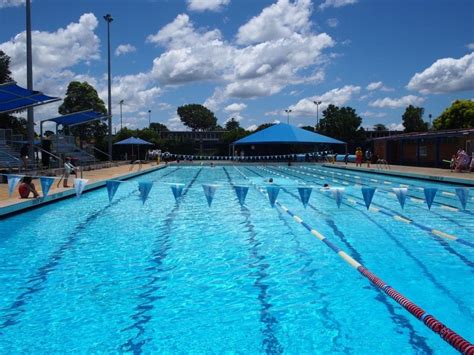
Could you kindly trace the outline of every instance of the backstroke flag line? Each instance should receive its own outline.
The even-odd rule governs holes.
[[[343,198],[344,190],[346,189],[342,188],[332,188],[331,190],[334,198],[335,198],[338,207],[339,209]]]
[[[202,186],[204,191],[205,196],[207,200],[208,205],[210,208],[216,191],[218,186],[216,185],[207,184],[203,184]]]
[[[88,179],[83,179],[78,178],[74,179],[74,186],[77,198],[78,196],[78,199],[81,195],[88,181]]]
[[[43,197],[46,197],[48,194],[51,187],[55,180],[55,178],[53,177],[40,177],[40,181]]]
[[[247,186],[236,185],[235,187],[234,185],[234,189],[237,196],[237,198],[241,206],[243,206],[244,205],[247,193],[248,193],[249,187]]]
[[[376,189],[372,187],[362,187],[361,190],[363,197],[367,210],[369,209],[374,195]]]
[[[424,191],[425,199],[429,209],[431,209],[431,207],[438,189],[436,188],[424,188]]]
[[[395,193],[398,200],[403,210],[404,207],[408,190],[407,188],[393,188],[394,193]]]
[[[175,184],[171,184],[171,189],[173,194],[176,201],[181,197],[183,190],[183,189],[185,185],[181,183],[173,183]]]
[[[276,200],[280,190],[280,187],[276,186],[267,186],[266,188],[267,192],[271,207],[274,207],[275,205]]]
[[[142,201],[143,205],[147,199],[151,189],[153,185],[153,182],[149,181],[145,181],[147,182],[139,182],[139,184],[138,188],[140,193],[140,197]]]
[[[305,209],[307,207],[312,191],[312,187],[298,187],[298,189],[301,201]]]
[[[467,201],[468,203],[469,193],[469,189],[460,187],[455,189],[456,194],[464,210],[466,209]]]
[[[106,186],[108,194],[109,202],[112,202],[113,198],[116,193],[121,181],[115,180],[107,180],[106,182]]]
[[[22,176],[14,175],[9,175],[7,176],[8,182],[8,187],[9,197],[12,197],[13,192],[15,188],[21,180]]]

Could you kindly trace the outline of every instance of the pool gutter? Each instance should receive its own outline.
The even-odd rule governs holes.
[[[383,175],[388,175],[392,176],[431,181],[448,183],[461,185],[465,186],[474,187],[474,182],[473,180],[454,177],[443,176],[427,175],[419,173],[411,173],[403,172],[395,170],[382,170],[376,169],[355,167],[335,165],[336,164],[324,164],[321,166],[328,168],[333,168],[337,169],[354,171],[366,173],[373,173]]]
[[[15,200],[10,204],[0,208],[0,220],[14,214],[22,213],[22,212],[64,199],[74,197],[76,196],[75,190],[72,188],[63,191],[52,193],[47,196],[34,199],[26,199],[19,202]],[[83,192],[84,193],[106,186],[106,180],[126,180],[165,168],[166,164],[153,167],[119,176],[115,176],[108,179],[98,180],[86,185]]]

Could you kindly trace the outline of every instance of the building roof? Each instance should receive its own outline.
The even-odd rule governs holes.
[[[474,128],[468,128],[464,129],[460,129],[442,130],[437,131],[417,132],[404,133],[396,135],[376,138],[372,139],[374,141],[395,140],[410,139],[428,138],[445,137],[451,137],[467,135],[474,134]]]
[[[280,124],[273,125],[265,129],[252,134],[234,142],[233,145],[242,144],[266,144],[270,143],[275,144],[313,144],[317,143],[332,144],[345,144],[344,142],[313,132],[299,128],[295,126],[283,123],[278,123]]]
[[[10,82],[8,83],[0,84],[0,113],[7,113],[25,109],[31,107],[41,105],[61,100],[59,98],[44,95],[42,92],[26,89],[19,86],[14,82]]]

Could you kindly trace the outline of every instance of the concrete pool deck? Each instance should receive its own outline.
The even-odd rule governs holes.
[[[75,195],[75,188],[70,188],[56,187],[60,177],[56,177],[56,181],[51,187],[48,196],[44,197],[36,198],[20,199],[18,192],[18,188],[16,188],[11,199],[8,195],[8,184],[0,184],[0,218],[24,210],[32,208],[52,202],[61,199]],[[165,167],[165,164],[156,165],[155,162],[151,164],[143,164],[140,170],[138,165],[133,166],[127,165],[88,171],[84,171],[82,178],[90,180],[83,191],[92,190],[105,185],[106,180],[115,179],[127,179],[160,169]],[[41,197],[42,194],[39,180],[34,180],[35,186]],[[74,176],[69,178],[69,185],[72,186]]]
[[[323,164],[324,167],[334,168],[355,171],[381,174],[400,177],[410,178],[414,178],[433,181],[460,184],[474,187],[474,173],[466,173],[452,172],[447,169],[429,168],[421,167],[405,166],[391,165],[390,170],[384,169],[379,169],[373,165],[369,169],[365,163],[360,167],[356,167],[354,163],[345,164],[340,162],[334,164],[330,163]]]

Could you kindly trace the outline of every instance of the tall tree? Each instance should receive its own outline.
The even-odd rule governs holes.
[[[386,131],[388,130],[386,126],[383,124],[375,124],[373,127],[374,131]]]
[[[424,108],[420,107],[416,107],[412,105],[410,105],[406,108],[405,112],[402,116],[403,126],[405,127],[404,132],[424,132],[428,130],[428,123],[423,121]]]
[[[189,127],[194,131],[203,131],[210,130],[216,127],[217,120],[213,112],[204,106],[199,104],[188,104],[183,106],[178,107],[177,112],[183,124]]]
[[[27,135],[27,119],[21,118],[8,114],[0,114],[0,128],[5,129],[12,129],[15,134]],[[0,84],[1,84],[13,81],[11,74],[10,67],[10,57],[0,50]]]
[[[60,114],[68,114],[92,109],[93,110],[105,114],[107,111],[104,102],[99,97],[95,88],[86,82],[72,81],[68,86],[65,99],[58,110]],[[107,125],[100,121],[92,121],[94,122],[87,123],[72,127],[70,130],[72,134],[79,137],[81,146],[82,148],[83,141],[95,140],[95,142],[100,143],[105,137],[107,133]]]
[[[230,120],[226,122],[225,127],[226,130],[229,131],[235,130],[240,128],[240,124],[235,118],[231,118]]]
[[[436,130],[451,129],[474,128],[474,101],[470,100],[456,100],[453,104],[442,113],[438,118],[433,121],[433,125]]]
[[[274,125],[276,124],[274,123],[265,123],[261,124],[256,128],[254,132],[257,132],[261,130],[265,129]]]
[[[157,122],[154,122],[150,124],[150,129],[151,129],[158,132],[164,131],[165,132],[169,131],[168,127],[165,125],[161,123]]]
[[[355,109],[348,107],[342,107],[340,108],[331,104],[323,111],[323,117],[320,121],[320,132],[325,135],[341,140],[348,143],[359,141],[362,139],[363,132],[359,128],[362,122],[361,117],[357,115]]]

